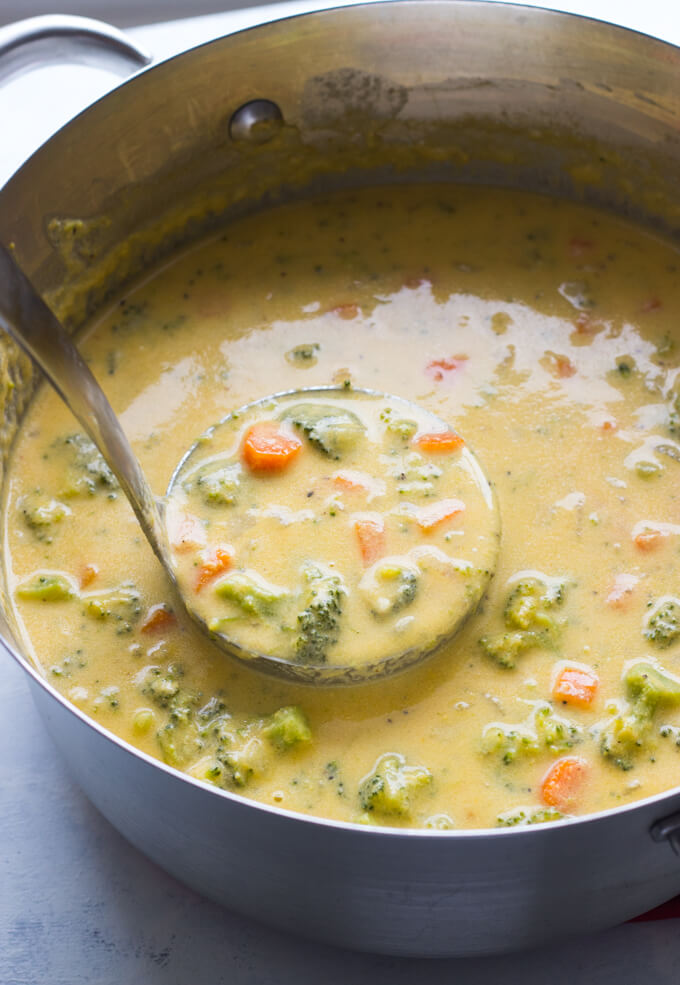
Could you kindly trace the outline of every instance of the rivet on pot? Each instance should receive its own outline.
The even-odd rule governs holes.
[[[255,99],[244,104],[233,113],[229,125],[229,134],[235,142],[245,141],[258,144],[266,143],[274,137],[283,123],[283,116],[277,104],[269,100],[263,99]]]

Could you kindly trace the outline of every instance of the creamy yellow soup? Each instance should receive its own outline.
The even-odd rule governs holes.
[[[440,419],[415,404],[390,395],[332,386],[273,396],[239,410],[203,435],[174,475],[166,506],[171,552],[180,589],[191,611],[242,659],[263,655],[280,667],[322,682],[354,681],[412,664],[453,636],[465,619],[476,609],[495,567],[500,532],[496,505],[487,478],[461,436]]]
[[[6,509],[4,567],[26,643],[47,678],[81,709],[126,740],[203,781],[296,811],[355,822],[413,827],[483,827],[551,821],[619,805],[676,785],[680,777],[679,441],[678,258],[677,249],[617,219],[563,202],[498,189],[412,186],[369,189],[279,208],[238,221],[146,278],[92,324],[81,346],[113,403],[157,493],[162,495],[180,456],[201,434],[232,411],[273,392],[331,385],[375,389],[415,402],[463,435],[484,466],[500,506],[502,533],[496,571],[481,606],[457,638],[424,663],[392,678],[341,688],[319,688],[267,678],[218,651],[182,612],[111,474],[57,397],[44,387],[33,403],[14,450]],[[285,509],[267,517],[267,540],[293,546]],[[292,578],[282,562],[276,578]]]

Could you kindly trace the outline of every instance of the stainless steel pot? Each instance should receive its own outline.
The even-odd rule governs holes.
[[[582,18],[502,4],[416,1],[342,8],[279,22],[213,42],[136,76],[77,118],[44,145],[0,193],[0,240],[13,243],[20,262],[74,330],[104,297],[165,250],[231,215],[312,189],[375,180],[444,180],[498,182],[572,196],[618,210],[675,236],[680,226],[680,196],[675,179],[680,163],[680,51],[656,40]],[[680,866],[669,849],[680,847],[680,789],[599,815],[531,829],[449,832],[376,829],[300,817],[201,784],[133,750],[72,707],[35,671],[17,641],[3,588],[0,620],[3,648],[24,668],[37,705],[76,779],[100,811],[137,847],[192,888],[228,906],[288,930],[343,946],[401,955],[481,954],[523,948],[554,938],[606,927],[643,911],[680,891]],[[7,453],[34,385],[30,367],[3,340],[0,363],[17,385],[0,391],[3,413],[1,442]]]

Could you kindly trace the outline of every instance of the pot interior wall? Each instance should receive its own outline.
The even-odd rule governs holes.
[[[680,200],[675,179],[680,158],[680,54],[670,46],[620,29],[567,15],[500,4],[419,0],[323,12],[269,25],[211,43],[143,73],[82,114],[38,151],[0,194],[0,238],[13,245],[18,260],[66,324],[75,332],[110,296],[172,250],[239,214],[280,201],[356,184],[413,180],[472,182],[522,187],[593,203],[632,217],[674,238],[680,237]],[[12,442],[36,383],[29,363],[7,339],[0,340],[0,455],[3,481]],[[281,111],[281,122],[263,123],[241,137],[233,114],[254,98],[272,100]],[[11,643],[14,634],[0,614],[0,630]]]

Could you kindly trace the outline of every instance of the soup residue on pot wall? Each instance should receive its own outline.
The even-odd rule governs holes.
[[[676,313],[680,308],[677,252],[673,247],[603,213],[523,193],[439,185],[369,189],[279,208],[240,220],[146,278],[91,326],[81,346],[114,405],[156,491],[162,493],[182,451],[225,413],[273,391],[347,382],[413,399],[463,433],[495,486],[503,522],[499,565],[485,602],[457,640],[425,664],[389,680],[336,690],[294,686],[255,674],[212,648],[182,614],[115,480],[55,395],[42,387],[23,426],[13,456],[6,508],[6,575],[28,646],[48,680],[84,712],[132,744],[201,780],[290,810],[369,824],[447,828],[533,823],[605,809],[675,786],[680,764],[680,602],[675,568],[680,534],[677,493],[680,462]],[[413,459],[414,483],[408,494],[417,508],[437,491]],[[353,503],[338,495],[338,539],[348,537]]]

